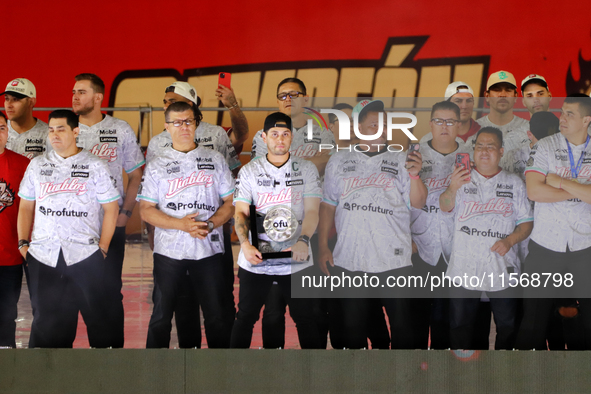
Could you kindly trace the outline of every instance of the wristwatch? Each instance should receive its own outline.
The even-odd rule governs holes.
[[[214,223],[212,221],[208,220],[206,221],[207,225],[208,233],[211,233],[214,229]]]
[[[126,214],[125,215],[130,218],[132,215],[132,211],[123,209],[122,210],[121,208],[120,213]]]
[[[22,239],[18,241],[18,250],[19,250],[26,246],[28,247],[30,244],[28,240]]]

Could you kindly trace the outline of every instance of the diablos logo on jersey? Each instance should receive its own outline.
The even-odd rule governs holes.
[[[194,172],[187,177],[186,178],[182,177],[169,180],[168,179],[169,187],[168,193],[165,196],[165,198],[172,198],[186,189],[195,186],[202,186],[209,187],[213,185],[213,175],[207,175],[204,170],[197,172],[199,173]]]
[[[506,202],[505,198],[501,197],[502,198],[494,198],[485,203],[482,203],[478,201],[464,201],[462,211],[458,219],[460,222],[468,220],[473,217],[481,215],[492,214],[500,214],[507,218],[513,214],[513,204]]]
[[[58,183],[48,182],[40,183],[39,196],[37,200],[42,201],[50,196],[65,193],[71,193],[75,194],[79,196],[84,194],[88,191],[86,182],[82,182],[77,178],[67,178],[62,182]]]
[[[301,191],[292,192],[292,187],[288,187],[283,189],[278,193],[267,192],[258,194],[258,199],[256,204],[257,210],[261,210],[267,207],[276,205],[285,204],[298,204],[302,203],[303,199],[303,195]]]
[[[10,189],[9,185],[2,179],[0,179],[0,212],[1,212],[6,208],[13,205],[15,197],[15,195],[14,191]]]
[[[103,143],[101,144],[96,144],[90,149],[90,153],[108,162],[112,162],[116,161],[117,157],[117,147],[110,148],[108,143]]]
[[[377,174],[375,173],[366,178],[360,177],[353,177],[344,179],[344,186],[342,196],[344,198],[348,196],[352,193],[359,190],[366,188],[383,188],[387,192],[395,189],[395,178],[389,178],[383,173]]]

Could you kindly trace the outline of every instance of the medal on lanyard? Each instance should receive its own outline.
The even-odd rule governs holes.
[[[578,175],[583,163],[583,157],[584,159],[586,149],[590,139],[588,134],[585,145],[577,163],[576,167],[575,167],[573,154],[570,145],[568,141],[565,137],[569,155],[569,159],[571,171],[571,178],[576,182],[581,183],[581,181],[577,179]]]

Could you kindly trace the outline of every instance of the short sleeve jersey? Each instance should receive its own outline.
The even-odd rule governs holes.
[[[359,271],[377,273],[411,265],[411,246],[410,223],[411,218],[410,193],[410,178],[405,166],[406,153],[385,152],[372,157],[360,152],[348,152],[342,151],[334,154],[330,159],[325,170],[323,202],[336,207],[335,222],[338,239],[333,256],[336,265],[351,271]]]
[[[531,235],[531,239],[545,248],[558,252],[566,252],[567,247],[573,252],[591,247],[591,205],[576,198],[564,201],[550,203],[536,202],[534,215],[535,219],[535,225]],[[576,146],[569,143],[561,133],[557,133],[542,139],[532,148],[530,157],[527,163],[526,173],[531,172],[536,172],[545,176],[549,173],[553,173],[570,180],[572,176],[567,144],[568,142],[572,151],[575,165],[583,154],[582,164],[577,180],[584,184],[591,184],[591,142],[584,151],[584,144]]]
[[[35,220],[29,252],[39,261],[51,267],[56,267],[60,250],[62,249],[66,265],[72,265],[85,259],[97,251],[101,233],[102,211],[101,204],[117,201],[120,197],[107,165],[86,150],[64,159],[53,151],[32,160],[20,185],[19,196],[23,199],[36,202]]]
[[[215,151],[201,147],[185,153],[169,147],[147,165],[137,199],[156,203],[160,211],[174,218],[182,218],[190,214],[198,213],[196,221],[207,221],[221,206],[221,200],[234,192],[234,180],[222,155]],[[204,240],[197,239],[182,230],[155,228],[154,252],[178,260],[198,260],[224,252],[222,227],[215,228]]]
[[[252,160],[241,169],[236,180],[236,188],[234,198],[234,203],[240,201],[250,205],[254,204],[258,213],[265,214],[275,206],[286,206],[292,209],[299,223],[304,220],[304,198],[322,198],[322,191],[317,169],[311,162],[297,157],[290,156],[289,160],[281,166],[277,167],[269,162],[266,156]],[[238,259],[238,265],[248,271],[259,274],[280,275],[288,275],[299,271],[313,264],[311,247],[309,247],[309,261],[302,264],[292,264],[292,259],[277,259],[265,260],[262,264],[254,266],[247,261],[241,249]]]
[[[465,153],[467,149],[462,142],[454,152],[444,155],[438,152],[430,146],[428,142],[421,143],[420,150],[423,161],[419,176],[427,188],[428,194],[425,206],[421,209],[411,208],[411,225],[412,239],[416,243],[421,259],[432,266],[436,266],[443,251],[443,247],[449,243],[448,227],[443,222],[450,219],[440,214],[439,197],[449,186],[456,159],[456,153]]]
[[[291,143],[290,150],[291,155],[296,157],[307,158],[319,155],[325,151],[320,152],[320,144],[326,144],[334,147],[336,144],[333,133],[330,130],[320,127],[315,123],[312,128],[313,132],[312,139],[308,139],[308,129],[307,125],[300,128],[293,128],[293,139]],[[263,130],[259,130],[256,134],[253,140],[251,155],[251,160],[258,157],[264,157],[267,153],[267,147],[262,138]]]
[[[503,170],[488,180],[475,170],[472,170],[470,183],[465,184],[457,191],[454,210],[450,213],[454,216],[454,227],[452,253],[446,275],[453,277],[457,276],[478,277],[481,281],[481,286],[471,286],[469,281],[465,287],[472,290],[493,291],[501,290],[509,286],[508,267],[512,267],[515,272],[520,272],[520,267],[516,244],[503,256],[490,250],[494,243],[509,236],[519,224],[533,220],[531,206],[528,201],[524,182],[516,175]],[[504,275],[504,287],[500,286],[502,282],[499,275]]]
[[[120,207],[123,203],[124,192],[122,172],[130,173],[142,166],[145,162],[144,156],[141,151],[136,139],[134,131],[128,123],[120,119],[105,115],[102,121],[90,127],[79,123],[80,131],[77,141],[77,145],[90,152],[107,163],[112,175],[116,181],[117,188],[121,197],[119,201]]]
[[[17,225],[17,221],[20,199],[18,195],[19,186],[29,163],[29,159],[5,148],[4,151],[0,156],[0,228],[2,228],[2,235],[0,238],[0,255],[3,257],[0,260],[0,266],[9,266],[21,264],[23,260],[17,248],[18,242]]]
[[[13,129],[10,121],[7,122],[8,126],[8,138],[6,148],[24,156],[30,159],[41,155],[46,151],[49,146],[47,141],[48,131],[48,124],[38,119],[37,120],[35,126],[26,132],[20,134]]]
[[[513,120],[505,125],[499,126],[491,122],[488,115],[487,115],[475,121],[483,128],[486,127],[494,127],[500,129],[503,135],[503,147],[506,152],[523,147],[531,143],[527,134],[529,127],[529,122],[521,117],[514,115]],[[477,134],[467,139],[466,143],[473,151],[474,149]]]
[[[241,165],[237,154],[226,132],[222,127],[210,124],[206,122],[201,122],[197,128],[195,134],[195,142],[200,146],[212,149],[220,153],[225,159],[230,170],[234,170]],[[146,156],[146,162],[149,162],[156,157],[162,154],[165,149],[172,146],[172,137],[166,130],[151,139],[148,145]]]

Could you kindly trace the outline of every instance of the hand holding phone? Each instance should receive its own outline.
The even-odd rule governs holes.
[[[231,88],[231,73],[221,72],[220,71],[218,81],[218,85],[222,85],[228,88]]]

